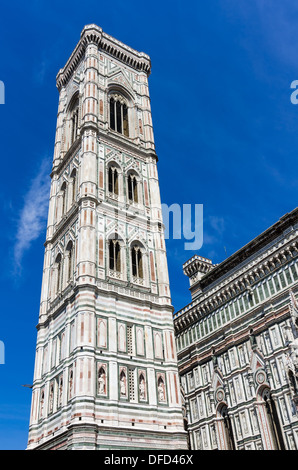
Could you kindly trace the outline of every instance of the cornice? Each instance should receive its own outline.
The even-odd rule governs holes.
[[[134,142],[132,139],[125,137],[121,134],[119,134],[109,130],[105,131],[99,130],[99,140],[104,143],[112,146],[116,149],[121,152],[125,151],[133,156],[136,154],[141,158],[143,158],[145,162],[149,156],[158,161],[158,156],[152,148],[148,149],[145,148],[138,143]]]
[[[231,273],[231,275],[223,280],[219,281],[218,284],[211,289],[204,292],[199,298],[192,302],[182,309],[174,314],[174,324],[177,331],[181,331],[198,321],[238,296],[246,292],[250,292],[253,286],[275,272],[282,267],[290,263],[293,259],[297,258],[298,245],[297,232],[290,232],[288,237],[283,240],[282,246],[278,245],[272,247],[260,256],[256,257],[253,263],[243,266],[235,273]]]
[[[97,284],[83,283],[79,284],[75,281],[72,281],[58,296],[49,306],[46,313],[43,315],[44,319],[40,318],[36,328],[39,329],[48,325],[51,320],[59,315],[66,307],[70,303],[77,301],[78,297],[81,292],[90,291],[96,300],[97,297],[102,295],[125,301],[130,300],[131,304],[140,305],[147,308],[165,311],[167,309],[171,315],[173,311],[173,306],[159,301],[159,296],[132,284],[126,283],[126,286],[113,284],[110,283],[106,280],[101,280],[97,279]],[[172,325],[171,320],[168,326]]]
[[[81,145],[81,136],[78,136],[78,137],[71,146],[68,150],[59,161],[58,165],[53,166],[52,173],[51,171],[50,177],[52,178],[55,174],[59,175],[67,165],[74,156],[79,149]]]
[[[80,132],[89,128],[97,132],[97,139],[99,144],[109,145],[120,152],[125,152],[134,158],[136,157],[146,162],[149,158],[153,158],[157,164],[159,158],[153,149],[146,149],[127,138],[123,138],[120,134],[119,136],[109,131],[103,131],[96,126],[89,126],[88,123],[81,126]],[[80,134],[72,145],[59,161],[59,163],[55,165],[55,161],[50,177],[52,178],[55,174],[59,175],[65,168],[81,147],[82,141],[81,135]]]
[[[259,235],[235,253],[221,263],[216,266],[205,275],[200,281],[200,287],[203,289],[237,266],[276,239],[288,228],[298,222],[298,207],[291,212],[284,215],[273,225]]]
[[[52,245],[60,238],[61,238],[64,233],[66,233],[69,228],[74,222],[76,219],[78,215],[79,209],[79,202],[74,202],[72,206],[67,213],[63,217],[60,222],[59,222],[55,228],[53,235],[51,237],[47,238],[44,244],[45,247],[50,244]]]
[[[108,54],[137,71],[142,71],[149,75],[151,71],[151,64],[150,57],[145,53],[136,51],[128,46],[102,31],[103,29],[94,24],[90,24],[85,26],[82,31],[80,39],[71,55],[63,69],[60,69],[57,75],[56,80],[57,87],[60,91],[61,87],[66,85],[84,56],[86,49],[89,44],[94,44],[103,52]]]
[[[250,291],[253,285],[261,280],[273,272],[286,262],[287,257],[293,258],[292,252],[298,251],[297,231],[294,227],[298,220],[298,208],[295,208],[291,213],[287,213],[282,217],[272,226],[223,262],[216,266],[203,276],[201,280],[191,286],[192,290],[196,284],[201,288],[206,288],[199,297],[174,314],[174,324],[179,320],[180,328],[183,329],[182,322],[184,328],[213,311],[236,296],[246,291]],[[269,246],[273,241],[275,241],[274,245]],[[184,264],[185,267],[192,259]],[[253,255],[257,256],[252,260]],[[239,267],[236,271],[234,267]]]

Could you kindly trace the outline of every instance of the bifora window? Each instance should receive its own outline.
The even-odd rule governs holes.
[[[133,276],[143,279],[143,269],[142,254],[141,249],[137,246],[133,246],[131,250],[132,271]]]
[[[120,249],[120,245],[118,241],[116,240],[110,240],[109,245],[109,266],[110,270],[116,271],[119,272],[121,271],[121,266]]]
[[[109,192],[115,195],[118,195],[119,193],[118,178],[118,172],[116,168],[112,166],[110,166],[108,170],[108,188]]]
[[[71,146],[76,140],[78,136],[79,120],[79,99],[77,93],[76,96],[72,98],[71,103],[72,103],[69,109],[69,126],[70,131],[69,140],[69,145]]]
[[[113,94],[110,98],[110,127],[111,129],[128,137],[129,136],[128,113],[128,108],[124,97],[118,94]]]
[[[129,174],[128,177],[127,181],[128,185],[128,198],[130,202],[138,203],[138,185],[136,176],[133,174]]]

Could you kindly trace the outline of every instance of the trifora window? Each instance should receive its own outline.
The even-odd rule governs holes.
[[[110,127],[111,129],[128,137],[129,136],[128,113],[128,108],[125,100],[122,95],[116,94],[111,95],[109,104],[110,108]]]

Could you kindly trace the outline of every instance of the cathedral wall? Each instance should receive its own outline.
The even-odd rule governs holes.
[[[289,356],[294,360],[292,345],[297,337],[297,330],[293,315],[297,308],[297,233],[295,224],[260,251],[203,289],[198,299],[174,316],[179,370],[186,401],[188,424],[193,449],[274,449],[279,448],[298,449],[298,416],[295,384],[291,378]],[[243,279],[249,280],[249,284],[242,284]],[[203,307],[208,303],[208,314]],[[205,314],[196,315],[199,310]]]

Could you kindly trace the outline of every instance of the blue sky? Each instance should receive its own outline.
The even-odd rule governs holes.
[[[218,263],[236,251],[297,205],[298,106],[291,103],[291,82],[298,79],[298,6],[295,1],[229,0],[150,2],[119,1],[101,2],[90,0],[85,4],[76,0],[54,1],[11,2],[1,6],[0,25],[1,56],[0,78],[5,84],[5,105],[0,105],[0,141],[2,172],[0,192],[1,200],[1,294],[0,339],[5,343],[5,364],[0,365],[0,449],[25,449],[27,442],[31,392],[20,384],[32,383],[42,272],[50,172],[53,152],[58,98],[55,82],[56,73],[64,65],[80,37],[80,33],[85,24],[96,23],[106,32],[132,47],[151,55],[152,71],[149,81],[162,201],[167,204],[204,204],[204,243],[198,253]],[[190,301],[187,278],[183,274],[181,265],[195,253],[184,249],[184,239],[167,241],[171,288],[174,308],[178,310]]]

